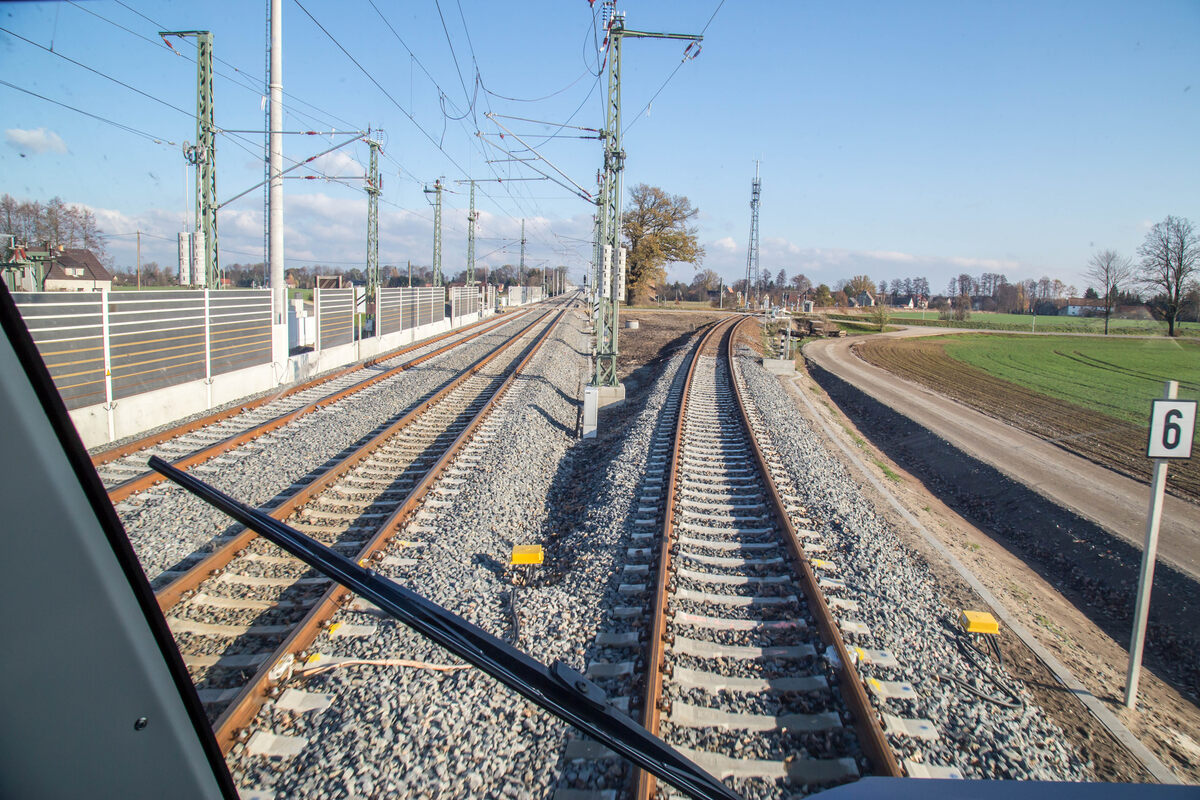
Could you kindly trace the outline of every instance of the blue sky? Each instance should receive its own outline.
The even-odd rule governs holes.
[[[1099,247],[1133,253],[1150,225],[1171,213],[1199,221],[1200,4],[1194,2],[1103,3],[777,3],[707,0],[695,3],[631,2],[619,5],[632,29],[705,34],[701,55],[680,65],[685,42],[626,40],[624,55],[625,187],[643,181],[689,197],[697,207],[706,265],[732,280],[744,274],[754,160],[762,159],[762,266],[829,283],[860,273],[883,279],[922,275],[939,291],[953,273],[1005,272],[1011,280],[1048,275],[1083,288],[1086,259]],[[434,179],[534,177],[487,143],[518,149],[485,113],[599,128],[604,115],[592,13],[586,0],[501,4],[462,0],[299,0],[284,0],[284,80],[287,130],[385,129],[381,261],[429,263],[433,214],[422,188]],[[160,138],[160,144],[1,84],[0,190],[24,199],[61,198],[93,208],[109,234],[144,230],[143,258],[173,263],[174,237],[192,203],[179,144],[194,139],[195,64],[161,44],[158,29],[212,29],[217,57],[216,120],[220,129],[261,131],[266,3],[85,2],[0,4],[0,71],[4,81]],[[481,262],[516,263],[520,220],[527,219],[528,262],[567,263],[578,277],[590,253],[592,207],[551,182],[496,181],[479,184]],[[361,264],[365,258],[366,199],[360,181],[288,180],[285,206],[287,263]],[[503,118],[502,122],[585,188],[593,190],[601,153],[597,140],[544,136],[557,128]],[[262,194],[255,191],[221,211],[222,260],[254,262],[262,258]],[[223,200],[262,180],[261,134],[227,134],[218,138],[218,198]],[[447,272],[462,267],[466,247],[466,190],[449,182],[444,227]],[[361,143],[313,163],[325,176],[361,176],[368,149]],[[300,160],[328,147],[335,136],[288,136],[284,154]],[[109,246],[119,265],[133,262],[132,236],[115,236]],[[313,17],[380,83],[380,90],[318,27]],[[178,53],[194,55],[194,45],[173,40]],[[125,88],[62,57],[127,83]],[[678,265],[671,274],[688,278],[693,268]]]

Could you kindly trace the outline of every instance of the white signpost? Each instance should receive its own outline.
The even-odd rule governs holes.
[[[1147,457],[1155,459],[1151,488],[1151,499],[1146,529],[1146,541],[1142,559],[1124,701],[1124,706],[1131,709],[1136,706],[1136,702],[1154,569],[1168,464],[1169,459],[1190,459],[1197,411],[1197,401],[1177,400],[1178,382],[1167,380],[1164,399],[1153,401],[1147,452]]]

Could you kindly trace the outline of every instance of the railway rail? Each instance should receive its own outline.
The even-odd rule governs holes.
[[[652,439],[620,590],[623,604],[613,609],[608,627],[596,640],[601,652],[622,660],[592,661],[587,675],[613,693],[632,692],[626,703],[646,728],[749,797],[770,797],[850,781],[865,773],[896,776],[902,773],[855,665],[855,658],[892,664],[889,652],[846,646],[842,631],[862,631],[853,619],[855,604],[838,598],[837,564],[823,557],[825,549],[798,499],[781,495],[773,472],[781,468],[761,443],[760,421],[744,392],[733,356],[735,330],[754,321],[741,318],[716,323],[703,337],[669,396]],[[649,774],[638,770],[633,777],[633,797],[643,800],[663,791]],[[584,742],[568,743],[567,760],[611,757]],[[563,798],[601,796],[592,792],[560,792]],[[637,655],[641,651],[646,670],[639,674]]]
[[[285,556],[246,530],[159,591],[157,597],[210,716],[219,745],[227,753],[277,683],[322,630],[337,607],[351,600],[349,593],[306,569],[301,561]],[[429,498],[437,481],[534,354],[549,337],[566,311],[548,310],[466,372],[384,430],[270,513],[363,564],[381,557],[383,548]],[[339,635],[359,635],[350,625]]]
[[[524,311],[498,319],[487,319],[304,382],[275,395],[269,395],[223,410],[94,454],[92,460],[112,502],[117,503],[158,483],[163,477],[145,467],[148,458],[154,454],[182,469],[196,466],[290,423],[318,409],[357,393],[523,317],[530,312]]]

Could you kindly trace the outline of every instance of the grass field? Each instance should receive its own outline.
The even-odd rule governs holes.
[[[938,338],[949,356],[992,375],[1046,395],[1094,410],[1143,427],[1147,425],[1151,400],[1162,396],[1163,382],[1169,379],[1180,381],[1180,398],[1200,399],[1200,339],[1152,339],[1000,336],[964,334]]]
[[[967,321],[940,321],[936,310],[922,311],[895,311],[890,316],[897,322],[945,327],[952,327],[1056,333],[1093,333],[1102,334],[1104,330],[1104,318],[1012,314],[989,312],[973,312]],[[1150,320],[1111,319],[1109,324],[1110,334],[1139,335],[1166,335],[1167,323]],[[1177,322],[1177,333],[1182,336],[1200,337],[1200,323],[1192,321]]]

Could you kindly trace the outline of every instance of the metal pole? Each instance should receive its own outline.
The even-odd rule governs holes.
[[[137,288],[140,292],[141,287],[140,274],[141,257],[140,236],[140,228],[137,232],[137,247],[136,264]]]
[[[284,272],[283,175],[282,131],[283,127],[282,86],[282,0],[270,0],[269,139],[268,170],[269,179],[268,200],[268,245],[269,283],[275,308],[275,325],[286,322],[284,295],[286,288]]]
[[[1151,498],[1146,527],[1146,541],[1142,557],[1139,584],[1136,600],[1133,631],[1130,647],[1130,655],[1124,699],[1125,708],[1135,709],[1139,682],[1145,635],[1148,619],[1150,595],[1152,587],[1168,464],[1167,459],[1155,459],[1151,486]],[[1178,395],[1178,383],[1172,380],[1165,383],[1164,399],[1176,399]]]
[[[475,280],[475,247],[476,223],[478,216],[475,207],[475,180],[470,180],[470,208],[468,216],[468,241],[467,264],[467,285],[473,285]]]
[[[380,143],[372,139],[368,139],[369,153],[369,165],[366,192],[368,197],[367,252],[367,288],[368,296],[375,296],[380,281],[378,255],[378,202],[382,189],[378,166],[378,154]]]
[[[115,441],[115,426],[112,379],[111,370],[112,366],[111,357],[111,339],[108,290],[101,289],[100,295],[103,361],[105,381],[105,407],[108,427],[109,441]]]

